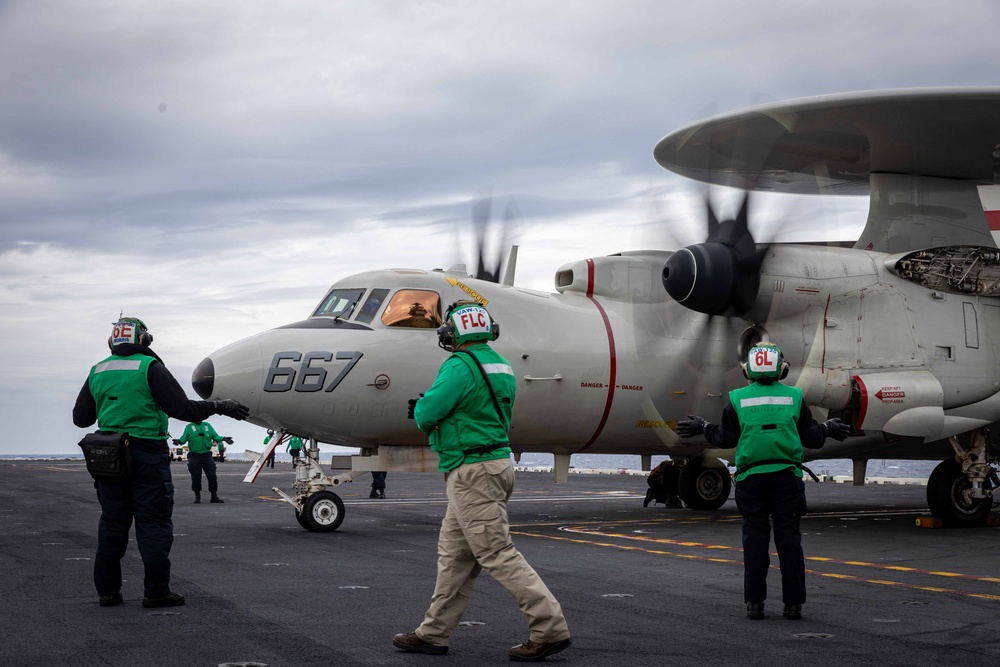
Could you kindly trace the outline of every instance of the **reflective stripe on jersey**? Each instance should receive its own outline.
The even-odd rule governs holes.
[[[97,364],[94,368],[94,374],[111,371],[125,370],[132,371],[139,370],[141,366],[141,361],[137,360],[118,360],[108,361]]]
[[[509,365],[496,363],[488,363],[482,365],[487,374],[505,374],[513,376],[515,371]]]
[[[793,398],[789,396],[763,396],[765,397],[745,398],[740,400],[740,407],[743,408],[764,405],[793,405]]]

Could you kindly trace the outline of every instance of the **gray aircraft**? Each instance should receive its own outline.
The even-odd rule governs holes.
[[[392,269],[357,274],[336,282],[308,318],[245,339],[213,353],[194,370],[193,387],[204,399],[233,398],[249,405],[253,424],[310,439],[309,454],[297,462],[293,495],[275,488],[293,506],[300,524],[313,531],[335,530],[344,518],[343,502],[330,489],[370,470],[433,471],[437,461],[424,436],[406,417],[407,400],[430,386],[445,353],[437,348],[435,331],[448,304],[466,298],[485,304],[503,332],[494,345],[512,364],[519,381],[510,437],[515,456],[527,451],[554,453],[556,481],[565,479],[572,453],[640,454],[646,470],[653,455],[670,455],[683,463],[679,494],[690,509],[716,509],[729,498],[734,450],[717,450],[698,440],[681,441],[672,428],[690,413],[718,422],[729,391],[745,383],[738,362],[758,340],[774,341],[791,365],[791,377],[818,418],[840,417],[852,427],[852,437],[805,453],[807,457],[853,459],[856,485],[862,483],[869,458],[941,460],[927,481],[930,512],[950,526],[985,523],[999,481],[989,428],[1000,419],[1000,257],[994,230],[1000,229],[1000,88],[889,90],[819,97],[726,113],[676,131],[658,142],[653,154],[660,166],[699,181],[751,190],[812,194],[870,194],[868,223],[852,248],[804,244],[758,244],[749,231],[747,199],[735,219],[719,222],[708,205],[705,240],[676,251],[640,250],[575,261],[556,270],[554,294],[514,286],[515,247],[502,280],[470,276],[463,264],[444,270]],[[318,442],[361,448],[358,456],[334,456],[330,472],[320,466]],[[268,451],[264,451],[246,478],[252,481]]]

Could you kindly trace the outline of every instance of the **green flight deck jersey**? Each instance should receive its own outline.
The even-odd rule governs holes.
[[[803,450],[797,424],[802,408],[802,394],[799,388],[776,383],[767,385],[755,382],[748,386],[730,392],[730,400],[738,418],[741,428],[736,454],[736,467],[743,472],[737,473],[736,482],[741,481],[751,474],[775,472],[793,466],[796,476],[803,477],[799,465],[803,459]],[[766,460],[788,461],[757,465],[753,463]]]
[[[447,472],[464,463],[472,463],[510,457],[511,449],[506,445],[489,452],[466,453],[479,447],[508,444],[508,431],[516,389],[516,379],[510,363],[484,342],[464,348],[480,361],[499,401],[501,413],[497,412],[488,387],[474,361],[461,351],[454,353],[444,361],[433,384],[417,402],[413,413],[418,427],[429,435],[431,449],[439,455],[439,471]]]
[[[214,429],[208,422],[188,423],[179,441],[183,444],[189,444],[189,452],[198,454],[211,452],[213,441],[221,441],[222,437]]]
[[[168,416],[155,401],[148,380],[149,365],[157,361],[151,356],[139,354],[124,356],[112,355],[94,366],[89,374],[88,385],[96,405],[98,426],[101,431],[117,433],[127,433],[132,437],[154,440],[165,440],[168,432]]]

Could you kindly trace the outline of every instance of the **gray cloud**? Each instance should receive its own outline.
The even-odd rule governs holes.
[[[471,217],[472,202],[490,185],[498,200],[515,197],[525,239],[548,239],[546,248],[523,247],[521,273],[534,287],[547,288],[561,261],[652,244],[661,247],[693,241],[703,225],[698,189],[658,168],[650,153],[658,138],[704,116],[767,101],[871,88],[1000,83],[993,61],[997,7],[993,2],[945,3],[879,2],[666,3],[650,1],[553,3],[525,2],[222,2],[186,0],[162,4],[98,0],[55,2],[0,2],[0,202],[0,306],[4,315],[0,355],[7,371],[0,387],[0,419],[15,432],[56,414],[66,416],[42,447],[61,452],[78,437],[67,413],[87,369],[102,354],[107,325],[122,307],[155,321],[164,356],[182,381],[204,354],[237,337],[307,315],[332,281],[363,269],[407,265],[429,268],[449,263],[457,251],[456,229]],[[822,226],[830,236],[863,222],[864,201],[788,203],[766,197],[756,209],[755,224],[765,228],[808,219],[805,229],[783,228],[782,234],[801,234]],[[193,333],[207,318],[224,324],[210,343]],[[614,220],[614,229],[592,231],[596,220]],[[22,451],[22,443],[0,442],[0,452]]]

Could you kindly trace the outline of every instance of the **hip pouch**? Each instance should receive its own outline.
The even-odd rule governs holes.
[[[128,480],[131,475],[131,452],[128,434],[112,433],[106,433],[98,431],[87,435],[78,443],[83,452],[88,471],[95,480],[106,482],[122,482]]]

